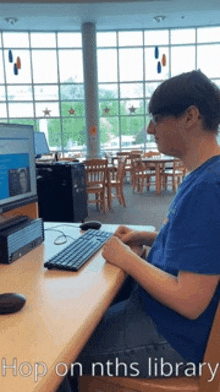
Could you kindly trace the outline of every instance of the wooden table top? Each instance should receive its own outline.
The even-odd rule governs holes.
[[[124,281],[125,275],[123,271],[116,267],[105,262],[100,251],[78,272],[47,270],[43,265],[46,260],[67,245],[55,246],[54,241],[60,234],[56,230],[60,230],[76,239],[80,234],[77,224],[52,223],[44,225],[48,227],[54,227],[54,231],[45,231],[45,242],[8,266],[0,263],[0,285],[2,293],[13,292],[24,294],[27,299],[25,306],[17,313],[6,315],[0,315],[0,327],[1,335],[0,339],[1,355],[1,392],[50,392],[55,391],[61,381],[60,374],[64,374],[70,364],[75,360]],[[104,225],[102,229],[115,230],[117,225]],[[155,229],[150,225],[149,230]]]

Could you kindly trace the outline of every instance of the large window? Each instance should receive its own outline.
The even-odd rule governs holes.
[[[195,69],[200,69],[220,87],[220,26],[194,28],[123,31],[97,31],[97,38],[98,90],[99,102],[99,119],[101,152],[128,149],[144,149],[154,147],[153,138],[145,133],[149,121],[148,110],[149,99],[157,86],[164,80],[172,76]],[[48,139],[51,150],[60,150],[69,154],[73,153],[86,154],[86,129],[84,99],[84,90],[82,48],[82,32],[0,32],[0,121],[13,123],[34,124],[35,130],[44,131]]]
[[[52,151],[60,150],[64,152],[78,151],[80,153],[86,149],[86,136],[83,79],[82,46],[81,32],[73,32],[43,33],[37,32],[1,32],[0,62],[0,116],[2,122],[30,124],[34,125],[35,131],[44,131]]]
[[[99,95],[100,133],[100,138],[103,151],[110,151],[120,149],[137,149],[156,148],[152,136],[146,135],[146,129],[149,121],[148,110],[149,99],[156,88],[163,80],[176,75],[196,69],[200,69],[218,85],[220,85],[220,69],[218,65],[220,61],[220,27],[211,27],[151,30],[98,32],[97,37]]]

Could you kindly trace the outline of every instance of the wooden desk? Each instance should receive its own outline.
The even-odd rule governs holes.
[[[161,186],[160,173],[161,167],[163,167],[165,163],[173,162],[175,158],[171,157],[166,157],[154,156],[150,158],[144,157],[146,158],[142,158],[142,162],[144,163],[155,164],[155,168],[156,186],[156,193],[157,195],[161,194]]]
[[[54,392],[62,380],[58,373],[63,374],[67,371],[67,367],[75,360],[124,281],[125,275],[123,271],[116,267],[105,262],[100,251],[78,272],[51,270],[44,269],[43,262],[67,245],[54,245],[54,241],[60,233],[53,231],[45,231],[45,242],[27,254],[10,265],[0,264],[0,281],[1,293],[8,292],[15,292],[24,294],[28,301],[20,312],[9,315],[0,315],[1,381],[1,392]],[[54,227],[75,238],[79,236],[78,224],[63,223],[46,223],[45,228]],[[136,229],[145,230],[154,230],[153,226],[132,226]],[[118,225],[102,225],[103,230],[115,230]],[[8,366],[14,366],[14,368],[4,368],[5,363]]]

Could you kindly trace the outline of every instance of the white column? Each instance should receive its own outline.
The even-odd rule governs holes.
[[[87,158],[96,158],[100,157],[100,148],[99,127],[98,104],[98,90],[97,65],[96,42],[96,32],[95,23],[87,22],[82,25],[82,36],[83,58],[84,79],[85,99],[86,119],[87,137]]]

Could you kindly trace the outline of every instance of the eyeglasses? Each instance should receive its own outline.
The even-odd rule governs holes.
[[[176,114],[159,113],[153,114],[155,115],[149,114],[149,118],[150,120],[153,124],[155,126],[159,123],[165,118],[170,118],[174,117],[175,118],[179,117],[183,115],[188,111],[194,107],[196,107],[195,105],[191,105],[178,114],[174,115]]]
[[[167,116],[167,115],[160,113],[161,114],[157,113],[159,114],[153,114],[155,115],[150,114],[149,117],[150,121],[154,124],[152,125],[157,125],[163,118]]]
[[[161,113],[157,113],[153,115],[151,113],[149,116],[150,120],[153,124],[155,126],[159,123],[165,118],[175,117],[175,116],[171,114]]]

